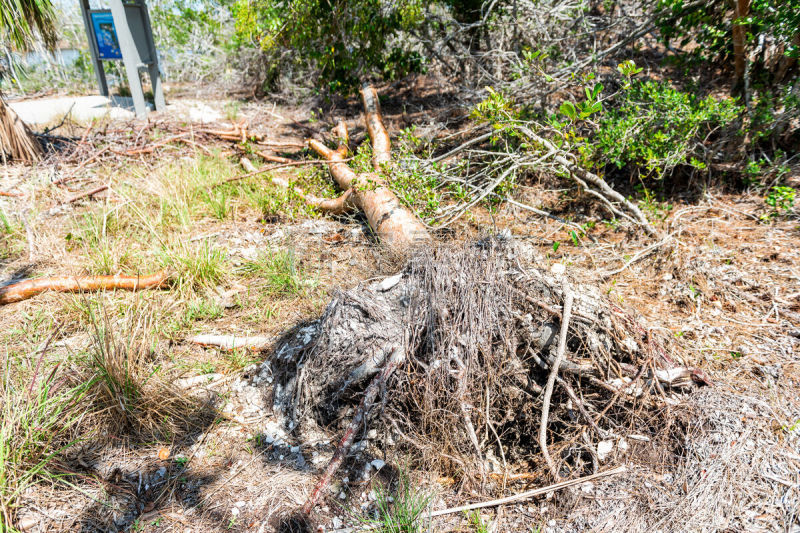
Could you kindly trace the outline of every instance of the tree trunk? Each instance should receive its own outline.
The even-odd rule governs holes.
[[[743,87],[746,67],[746,36],[747,26],[738,22],[738,20],[748,15],[750,0],[735,0],[734,11],[734,19],[732,27],[732,36],[734,53],[735,85],[738,87]]]
[[[35,162],[40,160],[42,156],[42,149],[38,141],[28,127],[8,105],[0,93],[0,157],[5,161],[6,157],[14,160],[28,162]]]

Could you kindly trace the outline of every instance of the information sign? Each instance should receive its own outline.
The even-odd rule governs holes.
[[[90,12],[99,58],[105,60],[119,60],[123,58],[111,11]]]

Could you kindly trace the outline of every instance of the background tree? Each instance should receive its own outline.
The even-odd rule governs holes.
[[[54,48],[56,40],[53,5],[50,0],[0,0],[0,40],[20,48],[25,48],[38,35],[50,50]],[[35,161],[41,157],[42,150],[36,138],[29,129],[6,103],[0,92],[0,155],[4,158],[26,161]]]

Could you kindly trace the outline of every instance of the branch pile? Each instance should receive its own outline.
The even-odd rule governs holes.
[[[595,287],[576,285],[540,270],[522,270],[515,247],[504,241],[486,239],[465,248],[426,249],[414,253],[402,273],[377,283],[336,294],[320,319],[287,337],[264,365],[275,377],[274,410],[282,415],[287,426],[301,433],[316,426],[344,425],[344,435],[330,465],[304,509],[309,513],[360,432],[373,426],[435,467],[466,482],[492,474],[512,475],[511,466],[543,467],[537,429],[546,425],[545,445],[553,458],[556,475],[570,476],[598,468],[593,443],[580,437],[588,430],[600,441],[626,430],[650,431],[653,413],[669,399],[672,391],[707,382],[704,375],[677,362],[668,336],[643,327],[628,313],[606,300]],[[549,424],[544,419],[542,393],[551,375],[555,376]],[[571,312],[561,307],[566,291],[575,295],[570,319],[564,321],[564,343],[557,342],[562,316]],[[378,420],[369,418],[375,404],[382,403]]]

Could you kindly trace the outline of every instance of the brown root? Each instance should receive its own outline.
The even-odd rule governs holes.
[[[165,285],[169,277],[167,270],[162,270],[145,277],[120,275],[108,276],[101,276],[49,277],[24,281],[0,288],[0,305],[22,301],[47,291],[80,293],[102,290],[127,290],[132,291],[159,288]]]

